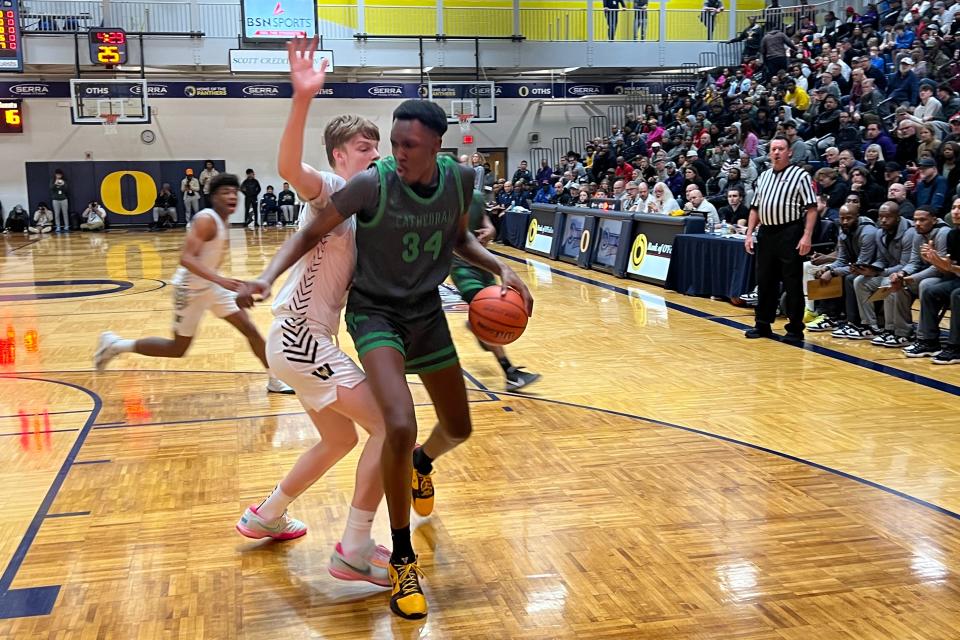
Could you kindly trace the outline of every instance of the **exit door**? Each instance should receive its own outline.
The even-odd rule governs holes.
[[[498,180],[512,176],[512,172],[507,164],[507,148],[481,148],[477,150],[484,158],[485,162],[489,163],[491,169]]]

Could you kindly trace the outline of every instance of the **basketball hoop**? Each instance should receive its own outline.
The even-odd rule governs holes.
[[[465,135],[469,134],[472,120],[474,117],[474,115],[470,113],[462,113],[457,115],[461,132]]]
[[[118,126],[119,114],[103,114],[103,120],[104,134],[109,136],[118,134]]]

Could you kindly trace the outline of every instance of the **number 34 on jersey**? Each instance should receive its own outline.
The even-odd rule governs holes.
[[[407,232],[402,238],[403,247],[402,258],[406,263],[411,263],[415,261],[423,254],[432,254],[432,258],[435,262],[438,258],[442,248],[442,232],[436,229],[425,241],[421,243],[421,234],[417,232]]]

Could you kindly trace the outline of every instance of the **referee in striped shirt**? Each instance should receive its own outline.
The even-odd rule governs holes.
[[[756,263],[758,287],[758,302],[755,314],[755,327],[745,332],[747,338],[773,337],[772,325],[776,318],[782,282],[786,295],[785,309],[788,317],[785,342],[798,344],[803,341],[804,300],[802,283],[803,271],[803,257],[810,253],[813,230],[817,222],[816,198],[809,174],[799,166],[790,164],[791,152],[789,143],[784,137],[776,137],[770,142],[769,155],[773,167],[761,174],[756,183],[755,195],[750,209],[745,248],[748,253],[754,254],[753,230],[759,226]]]

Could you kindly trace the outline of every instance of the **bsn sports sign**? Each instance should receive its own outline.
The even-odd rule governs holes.
[[[241,0],[241,14],[243,39],[247,41],[273,41],[278,42],[300,37],[312,37],[317,34],[317,9],[315,0]]]

